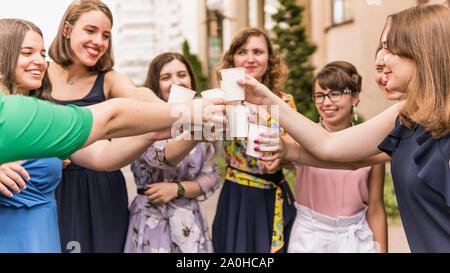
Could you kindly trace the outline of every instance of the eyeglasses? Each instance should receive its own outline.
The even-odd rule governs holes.
[[[349,89],[346,89],[342,90],[333,90],[326,94],[319,92],[312,94],[312,99],[315,103],[320,104],[324,102],[326,96],[327,97],[328,97],[330,101],[335,102],[336,102],[340,100],[342,96],[342,94],[349,94],[353,93],[353,91]]]

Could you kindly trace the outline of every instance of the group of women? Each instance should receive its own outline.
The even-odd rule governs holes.
[[[237,34],[223,58],[221,68],[242,67],[246,68],[246,78],[238,82],[246,89],[246,103],[251,111],[250,122],[267,124],[275,130],[263,134],[255,142],[257,150],[266,153],[260,159],[246,155],[247,139],[224,140],[226,169],[211,233],[198,204],[220,187],[219,169],[214,160],[214,146],[206,140],[171,138],[169,127],[181,117],[170,114],[179,105],[166,103],[173,83],[196,91],[195,77],[189,63],[181,54],[169,52],[155,57],[150,65],[144,87],[136,87],[128,77],[113,70],[114,61],[111,42],[112,15],[107,6],[99,0],[81,0],[70,5],[63,17],[57,34],[49,50],[51,62],[46,62],[42,34],[34,24],[20,19],[0,19],[0,66],[1,84],[0,105],[0,164],[0,217],[0,252],[54,252],[69,251],[71,242],[78,242],[82,252],[379,252],[387,252],[387,227],[383,201],[384,163],[392,159],[392,173],[401,216],[412,252],[450,252],[450,141],[449,55],[450,17],[448,8],[435,5],[414,7],[388,17],[376,58],[376,80],[388,99],[401,101],[369,121],[355,126],[352,121],[359,99],[362,78],[352,64],[342,61],[330,63],[319,71],[313,81],[312,98],[321,117],[317,125],[297,112],[292,96],[282,92],[285,67],[266,34],[258,29],[246,29]],[[117,170],[130,163],[138,189],[137,195],[128,209],[127,194],[123,175]],[[297,176],[293,195],[282,172],[283,167],[296,169]],[[203,101],[203,108],[214,107],[216,112],[225,111],[224,100]],[[280,112],[277,120],[258,105],[276,105]],[[200,126],[211,120],[222,121],[223,115],[210,116],[204,111]],[[194,112],[194,103],[188,101],[185,105]]]

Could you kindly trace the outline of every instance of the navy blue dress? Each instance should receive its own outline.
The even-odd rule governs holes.
[[[128,208],[128,198],[125,179],[121,171],[103,172],[91,170],[72,163],[63,170],[62,180],[55,193],[58,204],[58,218],[62,252],[72,252],[71,242],[78,242],[82,253],[122,253],[124,247],[128,226],[129,217]],[[99,74],[91,91],[83,99],[74,101],[61,101],[52,99],[55,103],[63,105],[72,104],[79,106],[87,106],[105,101],[103,86],[106,72]]]
[[[437,140],[428,133],[424,127],[417,125],[411,130],[400,124],[398,117],[395,128],[378,147],[392,157],[391,170],[400,214],[411,252],[450,252],[450,134]]]

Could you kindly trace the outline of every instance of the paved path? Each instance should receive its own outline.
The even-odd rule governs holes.
[[[388,225],[388,247],[390,253],[409,253],[410,251],[407,243],[405,234],[402,226],[400,220]],[[220,188],[209,198],[207,200],[200,203],[202,211],[205,215],[210,226],[210,231],[214,217],[217,203],[220,192]],[[133,176],[128,166],[122,169],[126,180],[128,192],[129,201],[131,202],[136,194],[136,187]]]

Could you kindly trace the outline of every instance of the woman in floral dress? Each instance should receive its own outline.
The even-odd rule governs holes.
[[[137,160],[131,166],[138,189],[138,194],[130,206],[130,220],[125,247],[125,252],[152,253],[156,252],[179,253],[200,253],[213,252],[211,238],[208,224],[200,209],[199,201],[206,200],[220,185],[219,169],[214,160],[214,148],[212,144],[178,138],[174,139],[156,142]],[[195,90],[196,84],[192,68],[186,59],[180,53],[165,53],[156,57],[150,65],[145,86],[153,90],[162,99],[167,102],[171,85],[174,84]]]

